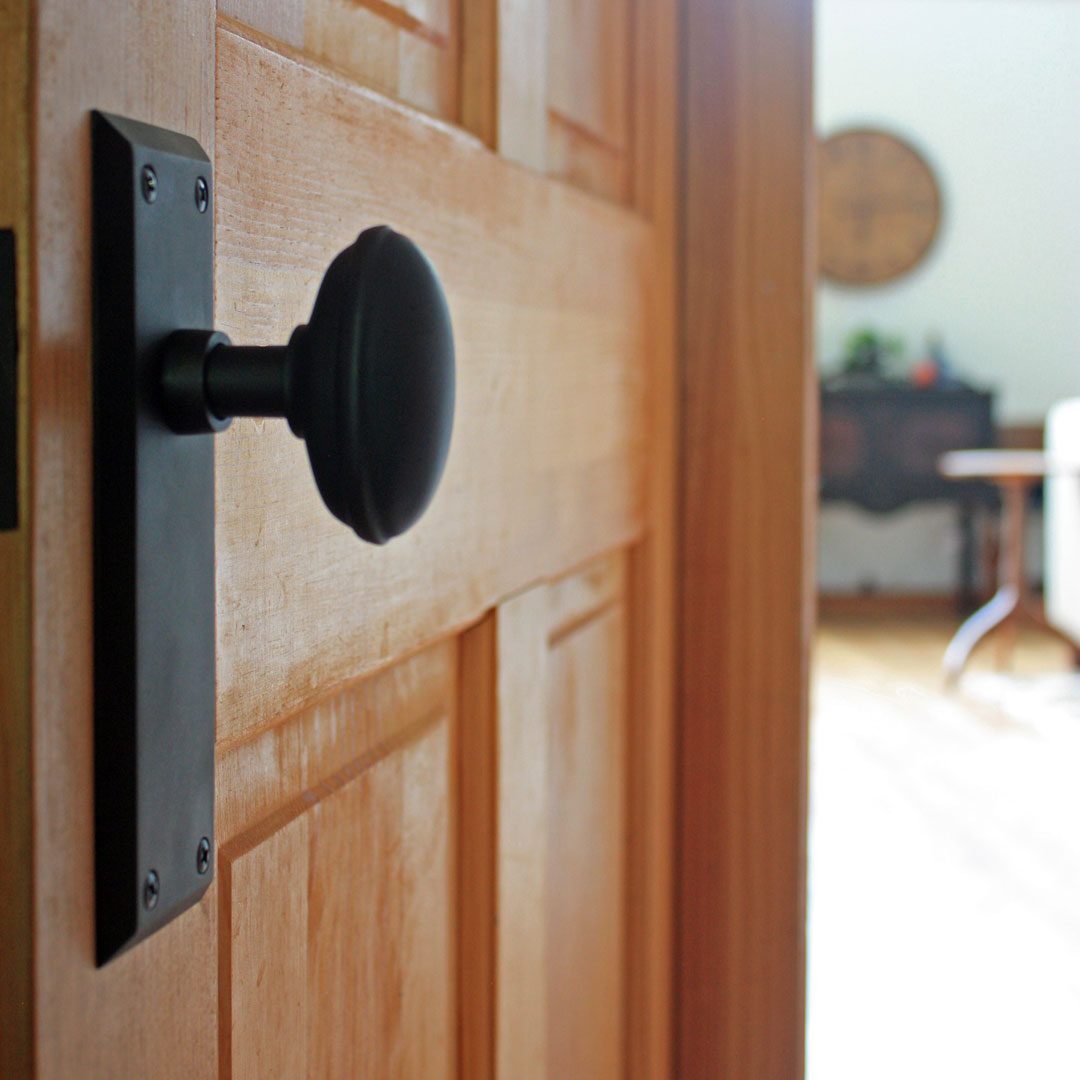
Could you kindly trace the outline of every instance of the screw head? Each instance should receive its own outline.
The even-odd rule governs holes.
[[[200,875],[206,874],[210,866],[211,846],[208,838],[204,836],[200,839],[197,850],[196,861],[197,870]]]
[[[197,178],[195,185],[195,203],[199,213],[205,213],[208,207],[209,201],[209,187],[205,178],[201,176]]]
[[[158,902],[160,894],[160,882],[156,871],[150,870],[145,880],[143,888],[143,901],[144,907],[148,910],[153,910],[156,906]]]
[[[158,193],[158,181],[155,170],[149,165],[145,165],[142,170],[141,175],[141,190],[144,198],[147,203],[152,203],[156,200]]]

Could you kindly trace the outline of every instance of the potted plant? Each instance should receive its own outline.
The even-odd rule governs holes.
[[[861,328],[850,335],[845,344],[842,362],[842,370],[845,375],[858,375],[885,378],[887,361],[901,352],[902,346],[901,340],[895,337],[887,337],[870,328]]]

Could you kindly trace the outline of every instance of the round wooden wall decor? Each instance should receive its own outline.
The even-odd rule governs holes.
[[[914,267],[929,250],[939,226],[941,203],[938,185],[928,165],[913,147],[887,132],[871,129],[852,129],[834,135],[820,143],[820,269],[823,274],[836,281],[853,284],[875,284],[892,280]]]

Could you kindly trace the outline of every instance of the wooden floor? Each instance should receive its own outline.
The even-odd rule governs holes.
[[[943,619],[830,619],[819,630],[815,653],[811,770],[808,1080],[1080,1079],[1080,681],[1062,647],[1037,635],[1021,638],[1011,673],[995,673],[985,649],[953,693],[945,692],[938,669],[953,623]]]

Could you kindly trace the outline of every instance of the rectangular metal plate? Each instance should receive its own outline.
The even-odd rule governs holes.
[[[201,177],[213,191],[210,161],[194,139],[135,121],[96,112],[92,114],[94,347],[94,600],[96,921],[99,964],[143,939],[196,902],[209,885],[213,871],[215,693],[213,444],[211,435],[176,436],[158,416],[156,352],[173,329],[213,327],[213,207],[198,207],[195,186]],[[199,847],[205,837],[211,854],[208,867],[200,864]]]

